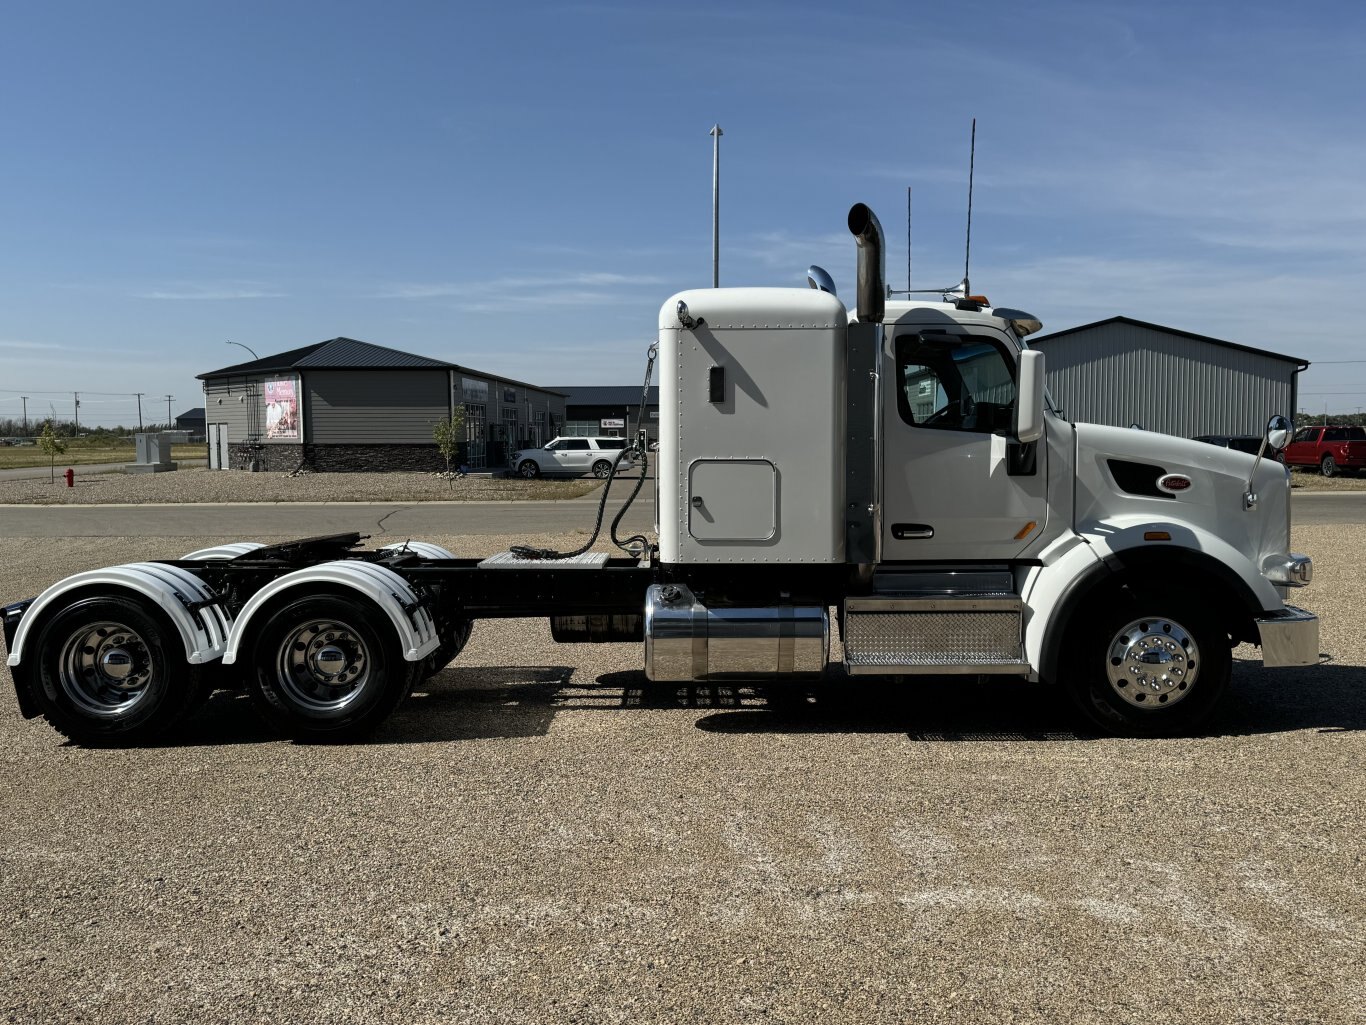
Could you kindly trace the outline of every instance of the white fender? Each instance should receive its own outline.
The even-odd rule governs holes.
[[[443,560],[456,559],[455,555],[443,547],[429,542],[409,540],[404,542],[391,544],[381,547],[379,551],[390,551],[405,550],[413,553],[424,559],[439,559]]]
[[[1179,548],[1202,553],[1232,570],[1261,601],[1263,609],[1278,609],[1283,604],[1274,586],[1246,556],[1222,539],[1197,526],[1136,516],[1120,516],[1108,521],[1105,533],[1067,534],[1039,553],[1043,565],[1030,570],[1021,592],[1026,607],[1025,640],[1026,657],[1036,675],[1040,666],[1046,634],[1055,624],[1056,607],[1072,583],[1110,555],[1142,548]],[[1145,532],[1164,531],[1170,535],[1171,541],[1151,541],[1144,538]],[[1190,581],[1173,581],[1171,586],[1190,594]]]
[[[365,562],[352,560],[337,560],[301,569],[277,578],[253,595],[239,613],[232,627],[223,656],[224,665],[234,664],[254,617],[264,604],[284,592],[295,589],[309,590],[306,585],[325,583],[353,590],[378,605],[392,623],[399,637],[406,661],[418,661],[437,648],[440,642],[435,625],[429,612],[417,606],[418,598],[406,580],[388,568]]]
[[[187,570],[164,564],[147,562],[127,564],[84,572],[65,578],[44,591],[25,612],[19,624],[7,664],[12,667],[20,664],[26,640],[49,608],[61,608],[60,598],[76,589],[100,584],[104,589],[135,593],[149,599],[167,615],[179,633],[188,663],[199,664],[215,660],[223,654],[233,623],[225,608],[215,604],[190,612],[185,604],[211,600],[216,596],[209,586]]]
[[[226,560],[235,558],[240,555],[265,547],[264,543],[256,542],[234,542],[202,549],[183,555],[181,561],[214,560]]]

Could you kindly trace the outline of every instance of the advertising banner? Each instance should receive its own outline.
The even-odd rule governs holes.
[[[266,411],[266,437],[273,439],[299,439],[299,424],[298,401],[295,378],[291,377],[274,377],[265,379],[264,392]]]

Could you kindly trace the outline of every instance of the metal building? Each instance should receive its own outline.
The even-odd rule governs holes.
[[[1053,399],[1069,420],[1126,427],[1136,424],[1145,429],[1185,437],[1213,434],[1260,435],[1269,416],[1277,412],[1292,418],[1297,407],[1298,374],[1310,366],[1307,360],[1118,316],[1029,340],[1029,346],[1046,353],[1047,383]]]
[[[641,407],[642,389],[638,386],[554,386],[552,390],[563,392],[565,396],[566,419],[562,434],[576,436],[627,436],[632,429],[644,426],[649,442],[658,440],[659,410],[658,386],[650,386],[646,395],[644,408]]]
[[[303,465],[319,471],[372,470],[436,470],[445,468],[433,438],[433,426],[461,404],[464,410],[466,438],[458,460],[472,469],[503,466],[514,448],[542,444],[561,430],[565,413],[563,394],[438,360],[347,338],[337,338],[198,375],[203,382],[211,468],[290,470]]]

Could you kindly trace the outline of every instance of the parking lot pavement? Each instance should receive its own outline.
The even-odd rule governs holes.
[[[1299,602],[1323,615],[1323,666],[1266,671],[1239,648],[1234,691],[1204,737],[1161,741],[1094,738],[1043,687],[928,683],[819,689],[811,702],[778,713],[746,688],[649,686],[637,645],[553,645],[543,622],[479,623],[466,653],[417,692],[371,743],[339,747],[296,746],[267,734],[241,699],[222,692],[177,736],[158,748],[109,752],[68,747],[43,722],[20,720],[7,684],[0,696],[0,1010],[9,1021],[928,1022],[1360,1022],[1365,1000],[1366,641],[1362,631],[1366,527],[1300,527],[1295,546],[1316,557],[1317,580]],[[186,551],[184,540],[0,540],[7,601],[84,567]],[[496,549],[505,538],[435,538],[451,547]]]

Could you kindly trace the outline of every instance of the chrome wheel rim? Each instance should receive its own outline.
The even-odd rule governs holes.
[[[1110,642],[1107,657],[1107,675],[1112,690],[1125,702],[1137,708],[1156,709],[1169,706],[1185,699],[1198,679],[1199,651],[1189,631],[1172,619],[1163,617],[1135,619],[1115,633]]]
[[[276,675],[286,696],[299,707],[314,712],[327,713],[342,710],[355,701],[370,678],[370,659],[368,649],[363,640],[347,626],[328,620],[314,620],[299,625],[288,633],[280,645]]]
[[[69,635],[61,648],[58,664],[58,676],[63,692],[84,714],[109,719],[125,716],[144,700],[154,679],[154,670],[147,643],[141,635],[124,624],[111,621],[104,621],[80,627]]]

